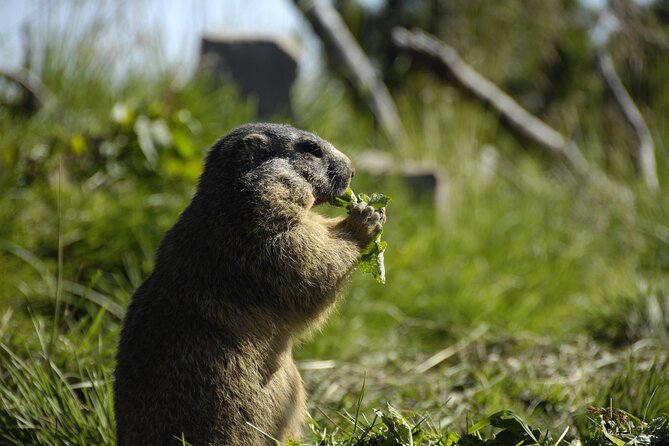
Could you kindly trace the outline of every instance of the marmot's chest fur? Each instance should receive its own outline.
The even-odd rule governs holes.
[[[119,346],[115,388],[115,407],[119,445],[163,445],[182,435],[192,445],[274,444],[264,433],[279,440],[299,436],[305,408],[303,385],[292,358],[292,336],[319,324],[333,304],[339,289],[356,263],[361,250],[379,231],[386,217],[363,205],[353,210],[346,218],[330,219],[313,212],[312,207],[344,193],[354,172],[349,159],[327,142],[314,135],[286,125],[250,124],[230,132],[211,147],[194,199],[159,245],[154,271],[135,292],[126,317]]]

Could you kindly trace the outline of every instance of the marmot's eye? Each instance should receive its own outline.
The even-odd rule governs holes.
[[[295,144],[294,149],[298,152],[307,153],[313,155],[314,157],[321,158],[323,154],[322,148],[315,141],[300,141]]]

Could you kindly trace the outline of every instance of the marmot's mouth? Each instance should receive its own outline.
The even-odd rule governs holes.
[[[329,201],[335,198],[344,194],[348,188],[350,184],[350,177],[346,178],[334,178],[332,182],[332,189],[330,195],[327,199]]]
[[[335,198],[344,194],[349,186],[350,182],[350,179],[346,179],[339,177],[332,177],[326,187],[321,190],[314,188],[315,205],[324,203],[329,202]]]
[[[328,199],[343,195],[349,187],[352,175],[352,171],[347,168],[342,168],[342,166],[331,166],[328,170],[328,176],[329,180],[328,189]]]

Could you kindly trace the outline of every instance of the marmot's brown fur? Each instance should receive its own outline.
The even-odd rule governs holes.
[[[340,288],[356,263],[361,250],[380,231],[385,215],[361,204],[345,218],[328,219],[312,211],[312,207],[344,192],[354,171],[348,158],[327,142],[314,135],[286,125],[250,124],[236,129],[216,142],[209,152],[195,197],[159,245],[154,271],[135,292],[121,332],[115,387],[115,408],[119,446],[180,444],[173,438],[183,436],[193,446],[248,445],[275,444],[260,431],[279,440],[299,436],[305,410],[305,397],[301,379],[292,357],[292,337],[319,324],[332,306]]]

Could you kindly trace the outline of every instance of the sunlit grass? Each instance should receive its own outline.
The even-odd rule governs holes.
[[[428,85],[422,96],[397,98],[408,138],[395,148],[374,132],[370,115],[353,107],[341,84],[326,78],[298,93],[296,126],[319,133],[354,158],[367,147],[390,151],[398,162],[418,161],[442,171],[448,198],[437,211],[431,194],[417,198],[400,178],[382,178],[359,171],[353,189],[392,195],[385,231],[387,283],[383,286],[357,272],[326,326],[295,349],[310,394],[313,440],[329,445],[407,444],[481,444],[503,434],[525,442],[523,423],[539,427],[542,445],[580,438],[592,445],[607,445],[601,421],[611,429],[622,426],[621,416],[587,411],[587,405],[619,407],[640,418],[624,428],[631,432],[667,429],[664,420],[650,425],[669,410],[669,369],[666,347],[668,333],[669,205],[665,188],[653,198],[632,175],[617,178],[629,191],[625,197],[588,187],[551,160],[517,144],[487,110],[438,85]],[[151,270],[157,243],[190,199],[206,148],[225,132],[254,118],[253,104],[242,103],[233,91],[212,92],[205,79],[177,89],[169,73],[133,77],[120,85],[110,82],[104,61],[97,61],[93,46],[73,59],[61,48],[45,51],[40,73],[55,95],[54,103],[30,117],[0,107],[0,342],[0,425],[3,444],[113,444],[112,373],[121,317],[133,291]],[[156,140],[157,160],[150,160],[136,124],[138,117],[168,131],[167,141]],[[667,172],[669,126],[657,119],[653,124],[661,172]],[[597,163],[604,148],[595,129],[581,139],[588,157]],[[504,411],[506,426],[491,428],[492,414]],[[131,118],[119,118],[113,111],[126,110]]]

